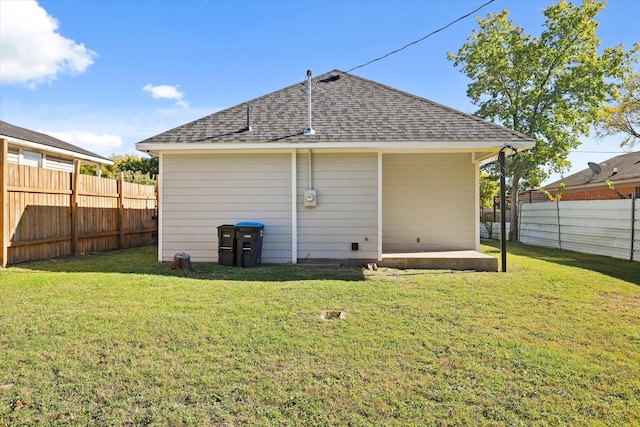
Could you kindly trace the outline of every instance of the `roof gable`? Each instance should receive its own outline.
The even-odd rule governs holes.
[[[112,163],[109,159],[84,149],[45,134],[33,131],[1,121],[0,122],[0,136],[6,136],[29,142],[36,143],[45,146],[54,148],[72,153],[80,154],[85,156],[103,160],[108,163]]]
[[[353,75],[335,70],[316,77],[312,79],[312,126],[315,131],[314,135],[303,135],[303,131],[308,127],[308,107],[306,82],[296,84],[213,114],[144,140],[141,144],[291,142],[379,142],[488,141],[531,145],[532,139],[517,132],[411,94]],[[251,130],[246,129],[249,116]]]

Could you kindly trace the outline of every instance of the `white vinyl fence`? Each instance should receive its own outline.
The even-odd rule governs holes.
[[[634,261],[640,261],[640,203],[630,199],[618,200],[562,201],[558,202],[521,204],[519,212],[520,218],[519,240],[523,243],[532,245],[564,249],[587,253],[609,256]]]
[[[486,223],[480,222],[480,237],[484,239],[493,239],[500,240],[500,222]],[[506,235],[508,236],[510,229],[510,224],[508,221],[506,224]]]

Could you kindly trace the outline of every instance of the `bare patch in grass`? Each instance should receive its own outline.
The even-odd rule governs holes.
[[[534,294],[533,296],[536,300],[541,301],[556,301],[560,299],[560,298],[554,296],[541,294]]]
[[[610,310],[637,310],[640,306],[640,296],[632,294],[613,292],[598,292],[602,299],[601,305]]]

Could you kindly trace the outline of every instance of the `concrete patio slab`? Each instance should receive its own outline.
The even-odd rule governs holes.
[[[491,256],[476,251],[468,250],[463,251],[421,252],[386,253],[382,255],[382,260],[377,262],[377,266],[405,269],[440,269],[463,270],[488,271],[498,272],[498,260]]]

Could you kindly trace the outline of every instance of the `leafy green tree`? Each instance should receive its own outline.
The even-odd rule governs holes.
[[[609,136],[622,133],[626,135],[620,146],[631,148],[640,142],[640,74],[633,72],[626,77],[620,91],[621,97],[615,104],[605,106],[599,117],[598,123],[599,127],[598,132],[599,137]]]
[[[498,195],[499,191],[498,177],[497,177],[486,172],[480,172],[480,204],[481,212],[483,208],[489,208],[493,206],[494,197]]]
[[[116,165],[101,165],[101,176],[105,178],[117,179],[119,172]],[[83,164],[80,168],[80,173],[93,176],[97,176],[97,170],[96,165],[92,164]]]
[[[621,45],[598,52],[599,40],[596,35],[597,23],[594,18],[605,6],[605,1],[584,0],[580,7],[563,0],[547,7],[543,12],[546,19],[540,36],[532,36],[508,19],[508,11],[489,15],[485,18],[478,18],[479,30],[474,30],[457,54],[448,53],[448,57],[473,81],[468,85],[467,95],[478,108],[475,114],[530,136],[536,140],[535,148],[509,158],[507,166],[512,192],[510,239],[515,240],[518,234],[517,197],[522,179],[530,186],[536,186],[551,173],[564,170],[570,165],[566,158],[569,152],[580,144],[579,137],[588,134],[604,104],[617,97],[617,83],[631,71],[631,64],[637,60],[638,44],[627,52]]]
[[[499,192],[499,188],[498,177],[481,170],[479,184],[480,182],[480,211],[479,213],[481,221],[485,226],[490,239],[493,235],[493,213],[484,213],[484,209],[493,207],[495,195],[496,197]]]
[[[148,158],[130,154],[113,154],[108,158],[115,163],[110,166],[103,165],[101,170],[103,177],[116,179],[122,171],[123,179],[128,182],[143,184],[153,184],[159,172],[159,163],[157,158]],[[96,176],[96,165],[83,165],[81,168],[81,173]]]
[[[145,173],[151,177],[158,175],[159,169],[159,165],[158,158],[151,158],[141,157],[133,155],[128,155],[120,160],[118,163],[118,170],[123,171],[137,172],[144,175]]]

